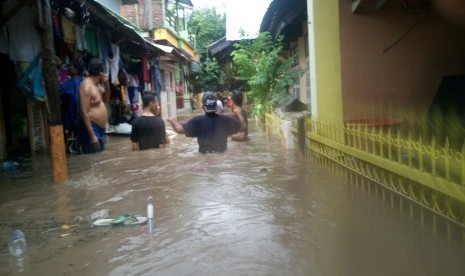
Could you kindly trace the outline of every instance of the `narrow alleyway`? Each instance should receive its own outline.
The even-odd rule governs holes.
[[[263,131],[251,121],[250,141],[243,143],[230,143],[227,153],[203,155],[197,153],[197,142],[178,135],[167,148],[133,153],[127,137],[109,137],[108,148],[102,154],[70,156],[68,160],[69,182],[63,185],[51,184],[51,171],[47,154],[37,154],[18,171],[0,171],[0,240],[0,275],[10,275],[22,271],[27,275],[326,275],[330,276],[397,275],[465,275],[465,250],[460,242],[433,233],[429,227],[420,228],[420,223],[375,197],[362,192],[349,182],[345,174],[327,167],[311,158],[306,158],[291,150],[282,149],[278,141],[273,140],[267,143]],[[148,196],[154,196],[155,227],[153,235],[148,234],[147,225],[91,228],[91,214],[108,208],[110,219],[125,213],[146,215],[146,201]],[[20,258],[10,257],[6,241],[12,226],[24,230],[28,245],[26,254]]]

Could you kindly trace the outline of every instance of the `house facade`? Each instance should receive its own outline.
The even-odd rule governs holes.
[[[425,128],[432,108],[441,96],[440,87],[448,76],[465,76],[465,22],[465,9],[461,1],[373,1],[317,1],[295,0],[289,1],[273,0],[262,21],[261,31],[269,31],[274,36],[285,35],[289,53],[297,53],[300,66],[308,70],[308,74],[302,77],[295,86],[301,89],[293,90],[294,96],[308,105],[310,113],[315,117],[329,117],[337,120],[342,124],[353,121],[395,117],[406,128]]]
[[[190,99],[193,95],[192,87],[189,82],[189,78],[200,69],[199,64],[199,58],[196,51],[195,37],[189,34],[187,30],[187,20],[193,6],[190,0],[152,0],[141,3],[121,5],[121,15],[134,24],[149,32],[151,39],[163,49],[165,53],[159,60],[162,88],[161,98],[162,118],[173,117],[180,113],[192,110],[190,103]]]
[[[306,151],[332,165],[347,169],[349,181],[370,194],[370,190],[382,194],[383,201],[389,196],[393,207],[398,203],[399,211],[409,205],[411,217],[418,215],[423,222],[426,209],[433,217],[432,226],[435,232],[439,227],[450,229],[451,222],[462,230],[465,226],[465,204],[464,175],[465,157],[463,151],[465,132],[464,99],[465,83],[465,2],[458,0],[441,1],[437,0],[373,1],[326,1],[308,0],[306,1],[308,38],[310,94],[305,100],[310,106],[310,115],[302,118],[292,130],[294,140],[302,151]],[[271,19],[279,24],[270,26],[265,30],[272,30],[276,26],[279,33],[293,22],[270,10],[265,19]],[[289,2],[274,0],[270,7],[279,3]],[[414,211],[415,206],[421,206],[420,210]],[[272,114],[266,124],[273,121]],[[447,219],[439,222],[438,217]]]

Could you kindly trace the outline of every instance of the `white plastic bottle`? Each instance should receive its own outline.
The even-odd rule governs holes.
[[[23,255],[26,251],[27,245],[24,233],[19,229],[13,229],[13,230],[10,235],[8,242],[9,252],[14,256],[18,256]]]
[[[150,234],[153,234],[153,220],[154,216],[153,203],[153,197],[151,196],[149,196],[147,200],[147,214],[148,230]]]
[[[153,197],[151,196],[149,196],[147,200],[147,217],[148,219],[152,219],[154,218],[153,203]]]

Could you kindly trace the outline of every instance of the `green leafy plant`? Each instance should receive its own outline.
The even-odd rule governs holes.
[[[305,71],[298,66],[295,66],[296,55],[292,55],[287,58],[283,56],[284,44],[284,37],[280,36],[274,41],[268,31],[260,34],[255,40],[245,40],[234,45],[235,49],[232,53],[233,61],[237,69],[238,79],[247,81],[248,89],[248,98],[252,104],[252,116],[256,115],[259,119],[263,119],[267,110],[283,105],[293,96],[289,91],[292,86],[297,83],[299,78]]]

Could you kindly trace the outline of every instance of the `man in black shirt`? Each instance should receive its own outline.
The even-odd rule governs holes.
[[[246,125],[245,121],[240,111],[234,113],[236,118],[225,115],[216,114],[217,100],[216,95],[212,92],[206,92],[202,98],[203,108],[206,114],[194,117],[185,123],[181,124],[174,119],[168,119],[175,131],[180,134],[184,134],[188,137],[197,137],[197,141],[199,146],[199,152],[204,153],[211,153],[224,152],[227,148],[227,137],[245,129]]]
[[[132,130],[131,134],[132,148],[135,151],[162,147],[169,142],[166,133],[165,125],[162,119],[157,116],[159,113],[159,105],[154,93],[150,92],[144,92],[142,97],[143,109],[141,116],[135,119],[132,124]]]

